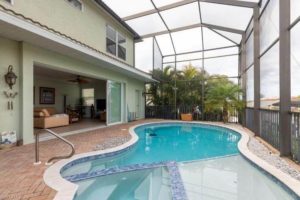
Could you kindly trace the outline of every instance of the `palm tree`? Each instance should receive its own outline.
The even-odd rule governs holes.
[[[159,69],[154,69],[152,72],[153,77],[159,80],[161,82],[159,83],[152,83],[147,89],[147,93],[150,93],[151,95],[147,102],[147,105],[170,105],[171,101],[173,95],[172,82],[174,78],[174,70],[172,66],[165,66],[163,70]]]
[[[175,98],[174,94],[175,80],[176,78],[177,98],[176,96],[177,105],[198,105],[201,103],[202,89],[203,80],[207,78],[208,76],[207,72],[199,70],[198,68],[190,64],[189,64],[181,70],[175,73],[174,66],[166,66],[163,70],[159,69],[155,69],[153,72],[153,77],[157,78],[161,82],[158,84],[152,84],[148,90],[153,96],[149,102],[154,105],[173,105]]]
[[[190,64],[187,64],[178,74],[178,81],[177,79],[178,85],[177,83],[178,91],[178,102],[179,104],[192,105],[199,105],[201,101],[202,89],[202,82],[207,73],[200,70],[194,66]]]
[[[179,74],[180,76],[181,74],[183,78],[184,77],[185,80],[191,80],[195,78],[198,74],[199,72],[197,68],[191,65],[191,63],[187,65],[183,68],[183,69]]]
[[[221,111],[222,113],[224,123],[228,122],[228,117],[230,113],[231,112],[235,110],[233,109],[241,110],[244,106],[244,102],[240,100],[239,96],[241,95],[242,91],[240,87],[231,81],[225,76],[214,76],[213,79],[208,80],[207,83],[207,89],[205,105],[205,109],[208,113],[209,112]]]

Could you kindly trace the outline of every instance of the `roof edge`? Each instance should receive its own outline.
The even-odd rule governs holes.
[[[134,38],[134,40],[141,40],[141,36],[135,31],[125,22],[107,5],[101,0],[93,0],[106,11],[110,15],[116,20],[131,33],[133,34]]]

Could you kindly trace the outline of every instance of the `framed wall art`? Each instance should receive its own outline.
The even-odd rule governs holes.
[[[40,88],[40,104],[55,104],[55,88],[41,87]]]

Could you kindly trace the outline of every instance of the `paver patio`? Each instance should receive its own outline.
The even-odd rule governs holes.
[[[43,164],[36,166],[33,165],[34,159],[34,144],[26,145],[4,150],[0,150],[0,175],[1,179],[0,184],[0,200],[42,200],[53,199],[56,193],[57,192],[46,186],[43,180],[43,174],[46,169],[45,163],[51,156],[66,154],[70,151],[69,146],[56,139],[40,143],[40,159]],[[76,154],[93,151],[97,145],[102,144],[116,137],[128,137],[129,135],[128,128],[136,124],[143,123],[147,120],[141,120],[142,121],[131,122],[131,123],[102,128],[95,131],[93,131],[69,136],[65,137],[75,145]],[[121,129],[127,129],[125,131]]]

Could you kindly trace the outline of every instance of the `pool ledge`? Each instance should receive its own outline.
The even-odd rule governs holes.
[[[75,155],[68,159],[61,160],[57,162],[51,166],[47,169],[46,170],[43,177],[44,181],[48,186],[57,191],[57,193],[54,199],[55,200],[72,200],[74,197],[79,186],[66,180],[62,177],[60,173],[64,166],[73,161],[86,157],[117,152],[124,150],[133,145],[138,141],[138,137],[135,133],[134,130],[136,126],[129,128],[129,132],[131,136],[131,139],[127,142],[121,145],[116,147],[103,150],[88,152]]]
[[[116,152],[125,151],[129,147],[133,145],[138,141],[138,137],[135,132],[134,129],[140,126],[149,124],[172,123],[194,123],[201,124],[212,125],[229,129],[241,134],[241,138],[238,144],[238,148],[241,154],[251,161],[256,165],[270,174],[281,182],[294,192],[294,193],[300,197],[300,182],[286,174],[257,156],[248,149],[248,144],[250,137],[251,132],[247,129],[237,125],[217,123],[211,122],[190,122],[174,121],[176,120],[169,121],[165,120],[165,121],[146,123],[140,124],[130,127],[129,131],[131,138],[128,142],[116,147],[104,150],[88,152],[86,153],[78,154],[69,159],[62,160],[57,162],[51,166],[45,171],[44,176],[44,180],[47,185],[57,191],[57,193],[54,200],[72,200],[74,197],[78,188],[77,185],[68,181],[63,178],[60,173],[62,168],[69,163],[78,159],[86,157],[91,156]]]
[[[283,184],[290,189],[299,197],[300,197],[300,181],[297,180],[282,171],[259,157],[249,150],[248,145],[250,138],[249,134],[253,134],[251,131],[241,126],[235,125],[229,125],[216,123],[215,125],[213,122],[214,125],[230,129],[241,134],[241,138],[238,144],[238,148],[241,154],[247,158],[250,161],[260,168],[268,173]]]

